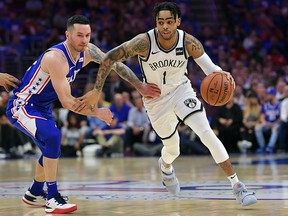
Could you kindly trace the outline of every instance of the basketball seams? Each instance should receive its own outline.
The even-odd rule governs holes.
[[[223,93],[222,89],[224,80],[223,82],[223,74],[221,73],[216,74],[221,76],[221,80],[220,78],[221,82],[219,90],[220,94],[219,92],[218,97],[214,105],[218,104],[219,98],[221,98],[220,95],[221,97]]]

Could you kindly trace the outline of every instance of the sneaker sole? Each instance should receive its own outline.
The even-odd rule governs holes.
[[[51,213],[60,214],[69,213],[77,210],[77,206],[76,205],[69,208],[65,209],[58,208],[52,209],[45,209],[46,214],[47,213]]]
[[[45,205],[45,203],[41,204],[38,204],[34,202],[29,201],[23,197],[22,200],[25,204],[32,206],[39,207],[44,207]]]

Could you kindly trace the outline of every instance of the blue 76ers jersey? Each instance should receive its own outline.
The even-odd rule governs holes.
[[[274,104],[271,104],[269,101],[265,103],[262,107],[261,113],[264,114],[265,114],[265,120],[270,123],[273,123],[279,119],[280,115],[280,109],[281,105],[280,104],[282,103],[278,102]]]
[[[44,118],[52,116],[52,102],[58,99],[58,97],[53,87],[51,82],[50,75],[42,70],[41,65],[41,61],[45,53],[54,50],[63,53],[67,60],[69,66],[69,70],[66,75],[67,79],[70,84],[75,80],[77,74],[81,69],[83,65],[84,59],[84,53],[81,51],[79,59],[75,62],[66,44],[62,42],[50,48],[46,51],[29,67],[20,83],[17,88],[13,91],[14,95],[10,98],[9,103],[7,109],[7,113],[9,112],[14,116],[20,109],[32,118]],[[36,109],[39,113],[35,111]]]

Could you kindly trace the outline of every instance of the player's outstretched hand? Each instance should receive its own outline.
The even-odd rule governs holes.
[[[159,97],[161,93],[161,91],[157,85],[152,83],[144,83],[139,87],[137,88],[140,94],[145,98],[150,99],[154,99]]]
[[[230,72],[224,71],[214,71],[216,72],[220,72],[224,74],[226,77],[227,75],[228,80],[230,80],[233,84],[234,88],[234,90],[236,85],[234,79],[231,74]]]
[[[9,91],[9,90],[8,86],[12,86],[13,88],[17,88],[17,84],[21,82],[18,79],[11,75],[7,73],[0,73],[0,86],[3,86],[8,93]]]
[[[93,112],[97,106],[98,101],[100,96],[100,92],[99,92],[95,89],[91,89],[93,90],[88,91],[86,94],[81,97],[77,98],[82,101],[86,106],[85,107],[82,108],[82,109],[86,107],[87,105],[87,107],[89,107]],[[81,110],[77,110],[75,111],[79,111]]]
[[[109,108],[97,108],[95,109],[96,115],[97,117],[102,120],[105,121],[107,125],[110,125],[113,117],[113,115]]]

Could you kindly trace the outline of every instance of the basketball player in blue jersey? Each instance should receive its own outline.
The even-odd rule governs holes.
[[[25,194],[22,200],[29,205],[40,206],[45,206],[45,212],[50,213],[60,214],[72,212],[77,209],[77,205],[66,203],[67,199],[63,198],[58,191],[56,181],[58,161],[60,154],[61,132],[56,126],[52,113],[51,105],[54,100],[59,99],[63,107],[83,115],[96,116],[107,123],[109,125],[112,120],[112,114],[110,110],[105,108],[97,108],[93,110],[78,98],[72,97],[70,86],[75,79],[79,71],[91,61],[100,63],[104,54],[99,48],[89,42],[90,40],[91,30],[89,22],[86,17],[80,15],[76,15],[68,19],[67,23],[66,40],[50,48],[41,55],[26,72],[18,87],[14,91],[14,95],[10,98],[7,109],[7,115],[12,124],[23,132],[31,137],[40,149],[42,154],[36,165],[36,171],[34,180],[31,186]],[[120,76],[134,85],[144,97],[155,97],[159,96],[160,92],[156,85],[149,85],[142,83],[130,69],[121,63],[117,63],[112,67]],[[48,194],[43,191],[44,182],[46,182]]]
[[[4,87],[4,88],[8,93],[9,91],[9,87],[7,86],[10,86],[14,88],[16,88],[18,83],[21,82],[18,79],[11,75],[6,73],[0,73],[0,86]]]
[[[137,55],[143,72],[144,82],[156,84],[161,90],[161,95],[157,98],[144,97],[144,102],[149,118],[154,129],[161,139],[164,145],[159,163],[163,182],[169,192],[176,195],[180,190],[179,182],[175,174],[172,163],[179,155],[179,135],[177,131],[177,127],[179,123],[179,119],[187,125],[199,136],[201,140],[209,149],[215,161],[224,171],[231,183],[237,201],[243,206],[254,204],[258,201],[253,192],[248,192],[244,184],[240,182],[231,164],[226,150],[223,145],[211,129],[205,113],[204,107],[197,98],[195,93],[187,76],[187,59],[191,56],[207,75],[215,71],[221,71],[230,79],[234,82],[230,73],[222,71],[220,67],[214,64],[205,52],[201,43],[193,36],[177,28],[180,24],[181,11],[178,5],[172,2],[163,2],[155,6],[154,11],[154,16],[156,23],[156,28],[139,35],[108,52],[100,66],[94,89],[89,98],[82,99],[93,104],[97,104],[98,98],[111,67],[116,61],[124,61],[128,58]]]

